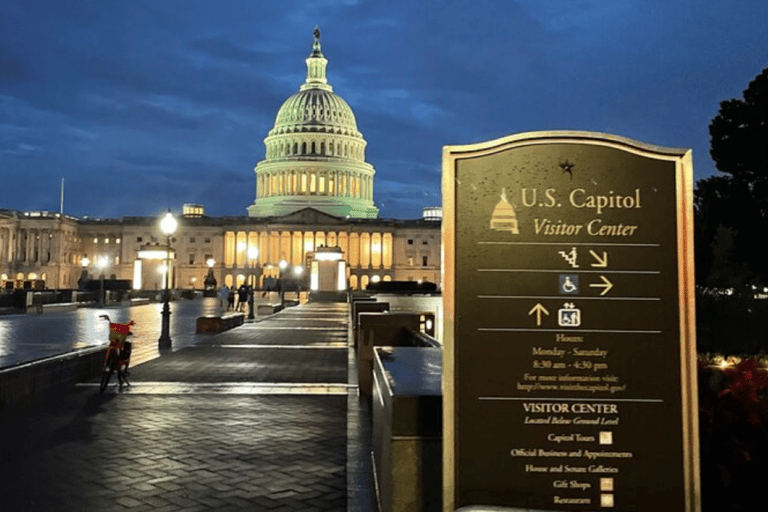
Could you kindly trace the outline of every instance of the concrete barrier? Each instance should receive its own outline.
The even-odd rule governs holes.
[[[77,310],[79,306],[77,303],[55,303],[53,304],[46,304],[42,305],[43,313],[64,312],[68,312]]]
[[[145,297],[146,298],[131,298],[130,301],[130,305],[133,306],[149,304],[150,303],[150,299]]]
[[[389,303],[384,302],[362,301],[357,301],[352,305],[353,341],[353,345],[356,349],[358,346],[358,341],[361,335],[360,330],[360,313],[379,312],[389,312]]]
[[[77,383],[90,379],[99,373],[102,367],[106,346],[98,346],[80,350],[0,370],[0,416],[4,417],[27,406],[43,401],[53,393],[63,391]]]
[[[218,333],[243,325],[245,316],[243,313],[229,313],[219,316],[210,315],[199,317],[197,318],[196,327],[196,333]]]
[[[259,304],[256,309],[256,314],[260,316],[274,314],[282,310],[283,306],[276,304]]]
[[[372,390],[374,347],[381,346],[395,347],[400,346],[413,347],[416,343],[412,333],[419,331],[420,315],[416,313],[361,312],[358,316],[359,322],[359,336],[357,348],[358,378],[358,386],[361,394],[371,396]]]
[[[395,347],[377,347],[375,353],[374,376],[374,395],[372,401],[374,462],[378,497],[382,512],[442,512],[442,350],[437,348]]]

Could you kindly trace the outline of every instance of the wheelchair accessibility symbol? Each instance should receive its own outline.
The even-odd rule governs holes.
[[[565,303],[563,308],[558,311],[558,324],[562,327],[577,327],[581,325],[581,310],[575,307],[574,303]]]
[[[579,293],[579,278],[578,274],[559,274],[559,293],[569,295],[575,295]]]

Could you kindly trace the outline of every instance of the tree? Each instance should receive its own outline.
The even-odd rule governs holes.
[[[765,286],[768,282],[768,67],[751,82],[743,94],[743,99],[732,99],[721,102],[719,111],[709,126],[711,138],[711,155],[718,170],[724,174],[698,180],[695,195],[697,278],[700,284],[715,286],[731,285],[736,286],[752,285]]]
[[[744,99],[733,99],[721,102],[719,112],[710,124],[711,148],[710,153],[718,170],[731,175],[737,180],[748,182],[768,180],[768,67],[752,81],[744,92]]]

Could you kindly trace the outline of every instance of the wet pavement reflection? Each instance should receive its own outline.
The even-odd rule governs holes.
[[[113,322],[126,323],[132,319],[137,323],[132,328],[134,335],[130,338],[133,343],[132,366],[159,357],[158,340],[160,335],[162,302],[138,306],[118,305],[100,308],[96,307],[81,308],[71,312],[46,313],[41,315],[31,314],[8,315],[0,316],[0,369],[17,365],[93,346],[106,345],[108,337],[108,323],[98,317],[107,314]],[[219,299],[199,297],[193,300],[179,299],[171,302],[170,332],[173,351],[196,343],[205,336],[195,334],[197,317],[207,314],[220,314]]]

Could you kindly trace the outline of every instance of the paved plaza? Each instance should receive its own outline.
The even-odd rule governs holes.
[[[113,383],[102,397],[95,380],[81,384],[45,404],[14,415],[0,424],[2,451],[0,470],[0,503],[3,510],[65,511],[143,510],[156,511],[235,510],[318,511],[375,510],[365,430],[367,426],[366,405],[357,395],[348,340],[347,304],[305,304],[216,335],[192,335],[185,346],[133,367],[129,387],[121,389]]]

